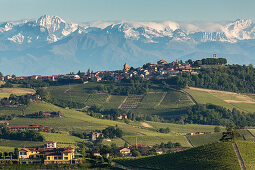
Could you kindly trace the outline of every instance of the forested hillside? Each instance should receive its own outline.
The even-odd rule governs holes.
[[[254,93],[255,91],[255,68],[251,65],[247,66],[243,65],[244,66],[238,65],[221,65],[219,66],[205,66],[198,70],[198,74],[183,73],[178,75],[177,77],[171,78],[166,81],[168,84],[172,85],[176,85],[180,87],[185,87],[186,85],[194,87],[196,87],[212,89],[220,90],[237,92],[242,93]]]

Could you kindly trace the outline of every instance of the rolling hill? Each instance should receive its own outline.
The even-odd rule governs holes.
[[[142,158],[118,159],[115,161],[127,167],[155,169],[171,169],[175,170],[184,169],[192,169],[197,170],[208,169],[213,170],[224,169],[239,170],[240,168],[238,161],[231,143],[213,143],[215,144],[206,145],[180,152],[155,156],[146,157]]]

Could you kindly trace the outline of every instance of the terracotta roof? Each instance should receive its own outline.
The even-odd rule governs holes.
[[[72,150],[67,150],[63,151],[63,153],[72,153],[74,151]]]
[[[21,150],[26,150],[24,151],[30,152],[30,150],[26,148],[22,148]]]

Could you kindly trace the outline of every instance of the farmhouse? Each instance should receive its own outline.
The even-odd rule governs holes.
[[[81,163],[81,160],[77,159],[75,159],[75,150],[74,148],[70,146],[65,148],[58,148],[55,141],[48,141],[47,143],[47,147],[45,148],[23,148],[20,150],[19,151],[19,160],[31,159],[32,158],[35,160],[40,160],[45,164],[68,164],[72,163],[76,164],[77,163]]]
[[[117,119],[122,120],[123,119],[127,119],[127,115],[125,114],[123,114],[119,116],[118,115]]]
[[[121,147],[119,148],[115,151],[117,154],[121,154],[123,156],[131,156],[131,154],[130,149]]]
[[[98,132],[91,132],[91,140],[94,141],[98,138],[101,137],[105,136],[102,134],[104,133]]]
[[[160,148],[161,149],[157,149],[154,151],[158,154],[162,154],[163,152],[164,151]]]

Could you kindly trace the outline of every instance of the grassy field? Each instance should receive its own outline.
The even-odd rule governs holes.
[[[151,122],[146,122],[150,125],[155,129],[165,128],[169,127],[171,133],[178,135],[186,135],[187,133],[196,132],[214,132],[215,125],[206,125],[188,124],[183,125],[179,124],[169,123]],[[225,130],[225,128],[223,127],[219,127],[223,130]]]
[[[226,108],[231,109],[236,108],[244,112],[251,112],[253,113],[255,109],[255,100],[247,95],[230,92],[221,91],[215,90],[203,89],[190,87],[190,88],[185,89],[185,91],[191,94],[197,102],[201,104],[205,104],[209,103],[225,107]]]
[[[44,145],[46,143],[42,142],[28,141],[12,140],[0,139],[0,146],[3,147],[16,147],[20,148],[27,147],[39,147]]]
[[[247,129],[249,130],[251,134],[253,134],[254,137],[255,135],[255,129]]]
[[[190,136],[188,135],[187,137],[191,142],[194,147],[195,147],[208,144],[216,142],[218,142],[222,136],[222,133],[214,133],[212,134],[196,135]]]
[[[119,147],[123,147],[125,143],[126,142],[119,138],[115,138],[113,139],[108,140],[110,139],[104,139],[102,143],[102,144],[106,145],[110,145],[115,144]]]
[[[142,144],[151,145],[160,144],[162,142],[166,143],[170,141],[176,143],[176,142],[180,143],[183,147],[190,147],[189,143],[187,141],[184,136],[178,136],[168,135],[152,136],[142,135],[140,136],[124,136],[123,138],[127,141],[132,145],[135,145],[136,143],[136,137],[137,139],[137,143]]]
[[[18,95],[33,94],[35,93],[35,90],[27,88],[0,88],[0,99],[6,97],[8,97],[12,94]]]
[[[56,141],[58,146],[64,147],[67,146],[71,145],[72,146],[77,146],[75,145],[79,142],[85,141],[84,140],[74,136],[72,136],[67,133],[49,133],[41,132],[43,136],[44,136],[46,141]]]
[[[239,141],[237,142],[236,142],[242,157],[244,161],[245,165],[247,169],[248,170],[254,170],[255,166],[255,142],[247,141]]]
[[[175,170],[179,169],[188,170],[199,170],[206,169],[215,170],[224,169],[239,170],[240,168],[234,151],[231,143],[215,143],[213,144],[207,145],[191,149],[186,151],[169,154],[167,154],[156,156],[141,158],[136,158],[130,159],[126,158],[115,161],[127,166],[130,167],[140,168],[155,169],[164,169]]]
[[[27,107],[25,111],[26,114],[41,111],[60,111],[64,116],[60,118],[37,119],[21,118],[17,117],[10,121],[10,125],[17,125],[40,124],[51,127],[59,131],[63,131],[67,132],[74,131],[86,131],[88,132],[92,130],[101,130],[105,128],[105,127],[118,125],[122,129],[124,133],[124,137],[134,137],[136,136],[140,138],[142,143],[149,144],[154,144],[162,142],[156,139],[159,137],[162,138],[162,141],[167,142],[165,141],[180,142],[184,146],[188,146],[188,144],[184,137],[177,134],[167,134],[167,135],[157,132],[154,130],[147,129],[132,125],[133,124],[126,124],[120,121],[114,121],[102,119],[98,119],[88,116],[86,113],[77,111],[72,109],[64,109],[47,103],[41,102],[43,103],[32,104]],[[47,140],[56,140],[55,137],[57,136],[47,136],[51,134],[45,134]],[[64,136],[63,139],[69,138],[69,136]],[[59,135],[54,133],[53,135]]]
[[[15,147],[14,147],[0,146],[0,152],[14,152]]]
[[[253,137],[252,134],[247,130],[239,130],[239,132],[243,137],[244,140],[253,141],[255,141],[254,135]]]

